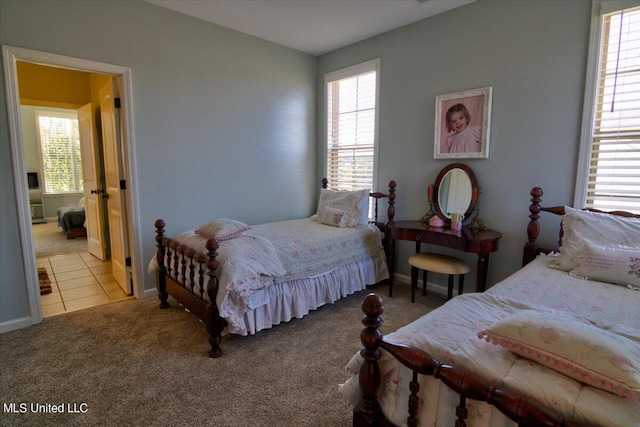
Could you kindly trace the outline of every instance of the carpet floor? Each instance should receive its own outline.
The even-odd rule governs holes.
[[[32,229],[36,254],[36,258],[42,258],[64,254],[82,252],[86,252],[88,248],[86,237],[78,237],[74,239],[67,239],[62,230],[55,222],[49,222],[47,223],[33,224]]]
[[[367,291],[362,291],[333,304],[325,306],[307,316],[246,337],[233,336],[222,339],[223,356],[217,360],[206,357],[209,347],[204,326],[193,314],[184,311],[173,299],[171,309],[160,310],[156,299],[131,300],[45,319],[41,324],[0,335],[0,396],[4,409],[0,426],[90,426],[107,425],[170,426],[347,426],[351,424],[351,409],[338,390],[338,385],[346,380],[345,365],[360,348],[359,334],[363,327],[360,321],[363,316],[360,306]],[[443,304],[444,300],[438,295],[419,296],[414,304],[409,302],[408,285],[394,287],[394,298],[385,298],[385,307],[383,333],[388,333]],[[386,285],[377,285],[368,289],[384,296],[388,289]],[[56,413],[36,409],[62,405],[64,412]]]

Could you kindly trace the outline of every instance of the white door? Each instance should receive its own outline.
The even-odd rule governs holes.
[[[121,184],[125,188],[125,182],[122,152],[120,143],[119,112],[115,107],[116,98],[113,78],[99,90],[100,98],[104,162],[107,203],[107,216],[109,225],[112,271],[114,279],[127,294],[132,294],[131,281],[128,274],[127,260],[129,256],[129,249],[126,218],[126,202]]]
[[[86,218],[85,227],[87,231],[88,252],[101,260],[106,260],[106,250],[104,242],[105,237],[103,223],[103,200],[100,194],[97,190],[101,189],[100,177],[99,173],[101,169],[98,153],[96,149],[96,142],[92,108],[92,104],[87,104],[77,110],[79,126],[79,134],[80,138],[84,185],[85,210]]]

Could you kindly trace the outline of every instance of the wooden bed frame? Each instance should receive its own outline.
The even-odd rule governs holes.
[[[87,237],[86,229],[83,225],[78,227],[70,227],[65,235],[67,239],[74,239],[77,237]],[[65,214],[66,215],[70,212],[64,212],[61,216],[60,208],[58,211],[58,222],[59,226]],[[75,211],[76,214],[79,211]],[[63,232],[64,234],[64,227]]]
[[[393,344],[383,341],[383,333],[379,329],[383,322],[381,316],[384,310],[384,304],[381,296],[371,293],[365,297],[362,308],[365,315],[362,322],[365,327],[361,333],[362,348],[360,353],[364,360],[359,373],[360,399],[353,412],[353,426],[396,426],[385,417],[377,400],[377,396],[381,383],[381,376],[378,360],[381,356],[380,347],[414,372],[410,387],[411,392],[408,403],[409,413],[407,425],[412,427],[417,425],[418,396],[419,389],[418,374],[433,376],[460,395],[459,404],[456,408],[456,426],[464,426],[468,413],[465,400],[470,399],[489,403],[521,426],[587,426],[591,424],[561,418],[551,410],[535,400],[521,393],[496,387],[476,377],[473,373],[439,361],[426,352],[410,346]],[[549,253],[554,250],[538,247],[538,239],[540,231],[539,214],[543,211],[558,215],[564,215],[564,206],[543,207],[540,205],[543,192],[540,187],[535,187],[531,190],[530,221],[527,228],[528,239],[524,247],[522,265],[526,265],[541,253]],[[623,211],[607,211],[606,213],[627,217],[640,218],[638,215]],[[559,247],[564,233],[560,225]],[[588,209],[595,212],[604,212],[596,209]]]
[[[66,239],[74,239],[77,237],[86,237],[87,235],[85,226],[81,228],[71,228],[66,235]]]
[[[217,258],[219,245],[215,239],[209,239],[206,243],[207,254],[199,252],[165,236],[165,221],[158,219],[155,223],[157,252],[156,257],[159,267],[156,277],[156,283],[161,309],[169,308],[168,299],[169,295],[176,299],[180,304],[200,318],[205,324],[211,348],[209,352],[210,357],[216,358],[222,355],[220,345],[223,331],[227,323],[219,314],[218,308],[215,302],[219,284],[218,269],[220,265]],[[388,228],[392,226],[395,213],[395,193],[396,181],[390,181],[388,193],[372,192],[368,195],[374,199],[374,220],[369,222],[378,227],[384,234],[383,245],[388,259],[389,237]],[[388,198],[387,222],[379,222],[378,218],[379,200],[383,198]],[[325,177],[322,181],[322,188],[326,189],[329,183]]]

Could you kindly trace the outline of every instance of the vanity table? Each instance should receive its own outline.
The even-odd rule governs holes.
[[[416,246],[416,253],[420,252],[422,243],[445,247],[465,252],[477,254],[476,292],[483,292],[486,288],[486,280],[490,253],[498,251],[498,241],[502,237],[501,233],[493,230],[481,231],[475,231],[465,226],[460,230],[453,230],[447,227],[440,228],[430,227],[428,223],[416,220],[409,220],[405,221],[395,221],[390,231],[389,260],[390,279],[389,284],[389,296],[392,297],[395,248],[395,240],[414,241]]]
[[[443,168],[436,179],[434,185],[428,187],[429,212],[420,220],[397,221],[390,225],[389,262],[390,277],[389,284],[389,296],[392,297],[395,249],[395,240],[414,241],[416,246],[416,253],[420,252],[422,243],[444,247],[470,253],[477,253],[476,292],[482,292],[486,289],[486,285],[489,257],[490,253],[497,251],[499,239],[503,236],[500,232],[488,229],[479,216],[478,208],[479,204],[478,199],[480,191],[475,175],[469,167],[460,163],[453,163]],[[452,228],[452,218],[470,218],[475,214],[469,224],[458,229]],[[440,226],[429,225],[431,219],[435,219]]]

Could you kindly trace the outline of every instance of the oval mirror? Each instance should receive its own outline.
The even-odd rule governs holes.
[[[455,163],[449,165],[442,169],[438,176],[434,185],[434,208],[436,215],[446,222],[450,222],[451,213],[463,213],[466,220],[471,215],[475,208],[475,203],[472,203],[472,195],[477,193],[477,183],[476,178],[472,170],[464,164]]]

